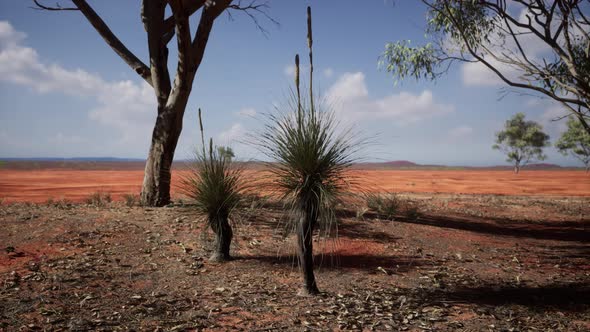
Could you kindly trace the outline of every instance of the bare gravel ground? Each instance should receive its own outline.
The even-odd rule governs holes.
[[[235,222],[233,253],[235,260],[221,265],[207,262],[212,237],[203,229],[201,218],[190,207],[179,204],[157,209],[126,206],[120,202],[97,206],[59,202],[52,204],[0,204],[0,331],[108,331],[131,330],[162,331],[268,331],[337,330],[370,331],[590,331],[590,198],[578,197],[547,198],[487,195],[408,194],[402,196],[420,208],[418,216],[401,215],[387,221],[370,211],[352,209],[339,211],[341,219],[337,239],[316,240],[317,278],[322,295],[311,298],[295,297],[300,278],[295,261],[293,236],[284,236],[279,224],[285,217],[281,208],[254,203],[244,207]]]

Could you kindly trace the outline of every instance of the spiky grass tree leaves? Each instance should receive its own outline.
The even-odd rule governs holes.
[[[336,221],[334,210],[335,205],[348,187],[349,182],[345,171],[350,167],[362,142],[355,142],[350,130],[340,131],[333,111],[320,99],[313,94],[313,46],[311,8],[307,6],[307,37],[310,65],[309,99],[302,98],[300,91],[300,75],[299,56],[295,55],[295,87],[283,108],[278,108],[279,115],[268,115],[267,122],[255,145],[273,161],[268,164],[272,176],[271,185],[280,191],[282,198],[290,204],[297,237],[299,265],[303,273],[303,286],[300,291],[299,295],[313,295],[319,293],[313,270],[313,231],[319,229],[321,234],[329,234]]]
[[[332,111],[321,102],[316,102],[314,115],[308,101],[299,102],[293,95],[286,109],[279,115],[269,115],[265,129],[261,135],[259,147],[273,162],[268,164],[272,176],[273,186],[281,192],[283,198],[290,204],[292,217],[298,237],[299,261],[304,274],[304,283],[301,294],[314,294],[318,292],[313,272],[312,239],[313,231],[317,229],[323,234],[329,234],[336,222],[334,208],[340,197],[348,190],[349,180],[346,171],[352,164],[358,145],[350,131],[348,130],[339,131],[337,122]]]
[[[229,222],[229,218],[235,208],[240,202],[243,193],[246,187],[242,177],[243,170],[232,162],[232,157],[221,149],[214,147],[213,140],[209,141],[208,147],[205,147],[204,137],[200,109],[199,110],[199,119],[201,130],[202,149],[197,149],[194,160],[189,167],[189,171],[181,180],[181,188],[184,194],[194,200],[196,209],[206,215],[207,223],[216,235],[215,249],[210,259],[212,261],[225,261],[231,259],[230,252],[230,247],[233,236],[232,228]]]

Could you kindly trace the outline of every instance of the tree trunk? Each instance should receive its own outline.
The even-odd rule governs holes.
[[[230,251],[230,247],[233,236],[233,232],[228,220],[228,216],[217,216],[215,217],[211,217],[210,224],[216,236],[215,249],[209,260],[216,262],[221,262],[231,260]]]
[[[520,168],[520,166],[519,165],[515,165],[514,169],[514,173],[517,174],[519,174]]]
[[[585,173],[588,174],[590,173],[590,165],[587,165],[585,169]]]
[[[153,131],[151,144],[145,168],[144,178],[141,195],[142,204],[146,206],[164,206],[170,203],[171,168],[175,151],[182,128],[182,123],[186,101],[178,103],[173,103],[171,107],[164,106],[159,108],[155,126]]]
[[[313,232],[317,217],[317,209],[308,205],[306,203],[300,211],[301,215],[298,225],[297,233],[298,247],[298,255],[300,267],[303,273],[303,284],[297,295],[304,296],[319,294],[314,274],[313,247]]]

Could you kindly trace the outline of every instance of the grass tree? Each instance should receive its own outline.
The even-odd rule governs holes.
[[[574,118],[570,117],[567,122],[567,129],[561,136],[555,145],[560,152],[565,155],[569,154],[581,161],[585,167],[586,173],[590,172],[590,135],[585,130],[581,123]]]
[[[532,161],[537,160],[541,161],[547,158],[543,153],[543,148],[549,146],[549,136],[544,132],[541,125],[533,121],[525,121],[525,115],[522,113],[516,113],[513,117],[506,121],[504,130],[496,133],[496,141],[492,148],[500,150],[507,155],[507,161],[514,164],[514,172],[519,173],[521,167]]]
[[[196,158],[189,168],[189,172],[181,179],[181,189],[188,197],[194,200],[196,208],[205,215],[207,223],[215,235],[215,248],[210,261],[226,261],[231,259],[230,252],[230,247],[233,236],[232,228],[229,222],[230,215],[240,202],[241,194],[245,188],[242,178],[242,169],[232,163],[232,157],[213,145],[213,139],[209,140],[208,148],[205,144],[200,108],[199,111],[199,121],[201,133],[202,149],[197,149]]]
[[[310,83],[309,98],[301,98],[299,79],[299,56],[296,55],[295,91],[291,95],[284,109],[279,109],[280,115],[269,115],[268,121],[258,143],[261,150],[274,161],[268,164],[273,175],[273,184],[279,189],[284,199],[288,201],[292,209],[291,215],[297,235],[298,258],[303,275],[303,286],[300,291],[299,295],[313,295],[319,293],[314,274],[313,249],[312,237],[315,230],[322,229],[328,231],[336,221],[334,206],[346,189],[348,181],[345,170],[351,165],[356,146],[349,131],[340,131],[333,113],[327,104],[315,97]],[[313,68],[311,22],[311,8],[307,8],[308,41],[310,60],[310,80],[311,82]]]

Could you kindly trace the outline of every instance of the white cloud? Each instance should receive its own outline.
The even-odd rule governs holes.
[[[220,144],[225,145],[231,145],[235,143],[244,138],[246,131],[245,127],[239,123],[234,123],[230,128],[226,130],[221,132],[218,137]]]
[[[331,78],[333,76],[334,72],[335,71],[331,68],[327,68],[323,70],[323,73],[324,77],[329,78]]]
[[[236,114],[243,117],[252,117],[256,116],[257,112],[254,108],[244,108],[236,112]]]
[[[3,49],[11,47],[17,44],[26,38],[26,34],[22,32],[16,31],[9,22],[5,21],[0,21],[0,49]]]
[[[399,125],[405,125],[418,122],[426,119],[454,112],[454,106],[435,102],[434,97],[431,91],[425,90],[416,95],[408,92],[402,92],[375,99],[370,97],[365,81],[364,73],[358,72],[356,73],[345,73],[336,81],[328,91],[327,96],[327,101],[335,107],[336,111],[342,113],[343,117],[351,121],[362,119],[388,119]]]
[[[497,86],[505,84],[497,74],[480,62],[471,62],[467,63],[464,63],[461,68],[462,78],[464,85],[469,86]],[[519,71],[515,68],[504,64],[492,59],[486,59],[489,63],[500,71],[506,78],[513,80],[517,79]]]
[[[508,30],[506,23],[502,23],[502,28],[489,36],[490,40],[486,47],[506,62],[502,62],[484,53],[483,55],[484,59],[498,69],[503,75],[512,80],[523,81],[518,76],[523,73],[522,69],[518,66],[518,62],[523,63],[530,61],[538,66],[542,68],[545,62],[550,63],[554,61],[554,53],[547,43],[528,30],[510,23],[510,28],[516,33],[518,40],[518,45],[511,36],[504,33]],[[464,63],[461,67],[462,75],[464,84],[468,86],[494,86],[504,84],[496,74],[481,63]],[[510,9],[513,15],[518,17],[519,22],[528,24],[529,20],[533,27],[539,30],[544,30],[534,19],[535,13],[530,12],[528,7],[524,8],[520,7]],[[570,32],[574,37],[583,34],[579,29],[573,28]],[[560,23],[559,20],[553,20],[552,25],[552,30],[555,31]],[[557,42],[562,45],[564,44],[563,34],[561,34]],[[526,59],[520,54],[519,45],[524,51],[527,57]],[[513,61],[517,61],[512,66],[505,63]],[[585,29],[590,32],[590,27]]]
[[[468,126],[461,126],[453,128],[448,132],[450,138],[454,139],[458,139],[463,138],[470,136],[473,132],[474,131],[472,127]]]
[[[295,74],[295,65],[287,65],[284,69],[283,71],[286,76],[293,77]]]
[[[330,100],[345,102],[351,100],[365,99],[368,95],[368,90],[365,83],[365,75],[361,72],[354,73],[344,73],[332,86],[328,91],[327,95]]]
[[[61,93],[69,95],[90,97],[96,100],[97,106],[88,112],[90,119],[95,120],[101,124],[119,129],[124,141],[145,139],[149,133],[155,117],[156,101],[152,88],[146,83],[139,84],[129,80],[108,82],[104,80],[99,76],[80,69],[68,69],[56,64],[44,64],[35,49],[21,45],[26,34],[15,30],[9,22],[0,21],[0,80],[29,87],[40,93]]]

